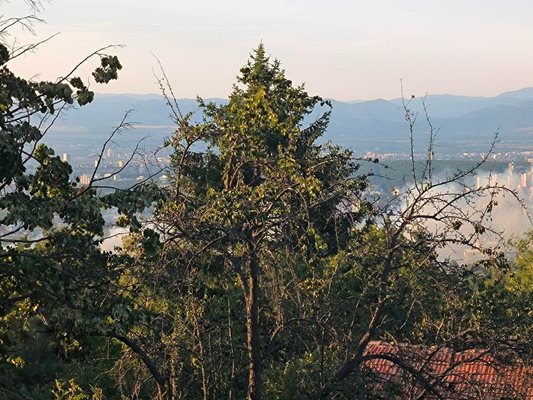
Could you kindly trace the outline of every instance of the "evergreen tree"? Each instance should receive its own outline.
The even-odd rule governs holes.
[[[261,293],[266,271],[277,267],[270,264],[279,252],[302,253],[308,259],[330,252],[346,243],[350,226],[364,214],[363,208],[351,213],[351,205],[360,199],[360,194],[366,183],[365,179],[355,177],[357,169],[350,152],[327,144],[318,144],[317,140],[324,134],[330,115],[330,102],[306,93],[303,86],[295,86],[286,77],[277,60],[270,62],[261,43],[243,68],[227,104],[199,103],[205,119],[199,124],[190,124],[190,115],[182,117],[176,112],[178,128],[172,139],[175,181],[169,203],[160,215],[168,244],[185,247],[189,257],[195,258],[204,253],[215,255],[223,262],[220,274],[234,274],[242,290],[245,310],[246,342],[248,353],[248,399],[261,399],[264,353],[265,344],[261,336],[261,311],[265,305]],[[325,107],[324,111],[313,121],[311,117]],[[202,145],[206,148],[202,151],[194,150]]]

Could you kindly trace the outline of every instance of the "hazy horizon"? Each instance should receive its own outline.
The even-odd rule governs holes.
[[[490,98],[509,93],[518,92],[522,90],[531,90],[533,98],[533,86],[528,87],[510,88],[494,95],[467,95],[460,93],[422,93],[421,96],[441,96],[460,97],[483,98]],[[107,92],[95,90],[95,95],[116,96],[161,96],[162,94],[155,91],[143,93],[135,92]],[[363,102],[383,100],[388,101],[398,100],[401,99],[401,93],[400,96],[385,98],[381,97],[371,98],[357,98],[339,99],[331,97],[324,97],[327,99],[346,103]],[[208,96],[200,96],[205,99],[227,99],[228,96]],[[177,97],[178,100],[194,100],[196,96],[192,97]],[[407,98],[408,93],[405,93]]]

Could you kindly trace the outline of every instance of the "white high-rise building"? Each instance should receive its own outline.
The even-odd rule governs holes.
[[[522,173],[521,175],[520,173],[520,186],[524,188],[528,187],[527,186],[527,175],[526,173]]]
[[[86,174],[82,174],[79,178],[80,184],[85,185],[89,185],[90,181],[90,176]]]

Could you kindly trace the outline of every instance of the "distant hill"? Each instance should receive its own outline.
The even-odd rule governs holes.
[[[530,88],[525,88],[513,91],[511,91],[500,94],[497,98],[503,98],[524,99],[532,99],[533,97],[533,87],[528,87]]]
[[[526,88],[492,97],[475,97],[446,95],[429,95],[424,100],[434,126],[439,129],[437,150],[449,152],[476,151],[487,147],[495,131],[499,129],[502,146],[508,149],[516,148],[533,150],[533,88]],[[47,140],[55,145],[67,142],[76,143],[101,143],[111,129],[118,124],[126,111],[131,110],[128,120],[134,127],[119,142],[125,144],[136,142],[140,137],[146,137],[147,147],[157,147],[173,131],[173,120],[161,95],[142,95],[132,94],[104,95],[97,95],[93,103],[78,110],[70,110],[51,131]],[[380,99],[369,101],[343,102],[332,100],[333,107],[332,118],[326,139],[361,152],[372,150],[392,152],[408,151],[408,127],[405,121],[401,99],[385,100]],[[421,98],[409,99],[408,107],[414,112],[418,113],[416,135],[419,145],[424,146],[427,129]],[[192,99],[178,99],[179,107],[183,113],[197,111],[197,101]],[[209,99],[219,103],[228,101],[223,99]],[[311,117],[318,115],[318,110]]]

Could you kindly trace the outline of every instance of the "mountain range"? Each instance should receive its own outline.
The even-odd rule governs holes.
[[[409,152],[409,128],[406,122],[404,104],[416,115],[417,120],[414,132],[415,142],[419,149],[426,147],[429,128],[424,109],[424,104],[433,126],[437,132],[436,151],[447,153],[483,151],[488,148],[495,132],[499,132],[499,151],[533,151],[533,88],[526,88],[490,97],[476,97],[449,95],[429,95],[422,99],[417,98],[347,102],[331,100],[333,107],[331,121],[325,139],[362,153],[369,151],[386,152]],[[122,118],[127,110],[131,110],[127,118],[133,127],[117,141],[126,146],[144,137],[149,147],[156,147],[162,144],[163,139],[171,134],[173,127],[170,111],[161,95],[115,94],[97,94],[94,102],[80,109],[69,110],[56,124],[49,133],[47,140],[54,145],[70,142],[75,143],[101,143]],[[195,118],[200,119],[196,99],[179,99],[178,103],[182,112],[195,112]],[[207,99],[221,103],[228,101],[223,99]],[[316,110],[309,118],[315,118],[321,110]]]

